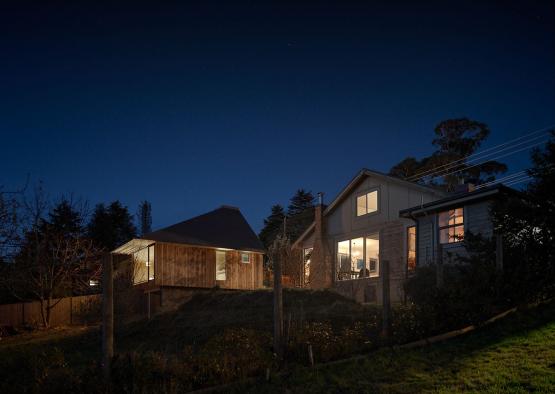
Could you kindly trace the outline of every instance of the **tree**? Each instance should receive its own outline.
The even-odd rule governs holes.
[[[314,220],[314,197],[310,191],[306,191],[303,189],[298,189],[297,191],[290,200],[287,213],[287,219],[286,232],[291,240],[296,240]]]
[[[521,195],[499,201],[493,208],[493,217],[497,232],[503,234],[504,248],[504,265],[509,282],[515,284],[511,289],[512,293],[520,292],[519,296],[523,300],[530,298],[546,298],[555,296],[555,228],[555,196],[552,191],[555,186],[555,132],[552,130],[552,138],[546,145],[544,149],[535,149],[531,155],[533,166],[527,173],[533,177],[527,188]]]
[[[271,207],[271,213],[264,221],[264,226],[259,233],[259,237],[263,245],[267,249],[271,246],[278,233],[283,230],[283,222],[285,217],[285,213],[283,207],[278,204]]]
[[[139,222],[140,228],[140,235],[143,236],[151,232],[152,218],[152,210],[151,205],[147,200],[141,202],[138,209],[137,217]]]
[[[3,193],[0,188],[0,262],[6,259],[16,247],[16,243],[18,239],[19,219],[17,214],[18,206],[19,206],[18,201],[13,194],[8,195],[7,193]]]
[[[8,287],[14,296],[21,299],[35,298],[39,300],[41,307],[41,313],[44,327],[49,327],[51,313],[60,301],[61,297],[83,292],[89,289],[89,281],[100,277],[100,268],[98,264],[98,251],[91,240],[84,237],[82,227],[83,213],[76,210],[67,200],[63,199],[45,215],[48,204],[38,188],[32,201],[25,204],[28,216],[32,221],[28,230],[25,234],[21,248],[13,263],[8,269],[6,280],[3,284]]]
[[[103,204],[97,204],[94,210],[91,220],[88,225],[87,231],[90,238],[95,242],[98,247],[102,248],[106,251],[110,251],[123,244],[136,236],[136,229],[133,223],[132,218],[127,208],[118,201],[114,201],[107,207]]]
[[[494,180],[496,174],[502,173],[507,170],[506,165],[494,160],[488,160],[481,162],[477,160],[473,162],[468,160],[468,156],[474,154],[491,133],[488,126],[484,123],[466,118],[443,120],[434,129],[435,137],[432,142],[436,150],[431,155],[419,161],[411,157],[405,159],[391,168],[390,173],[391,175],[414,181],[431,184],[437,184],[449,190],[453,190],[457,184],[465,182],[480,184]],[[436,182],[438,178],[442,181]]]

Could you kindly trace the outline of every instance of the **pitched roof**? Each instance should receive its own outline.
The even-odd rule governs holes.
[[[180,243],[192,245],[216,247],[252,251],[264,252],[264,247],[238,208],[227,206],[223,206],[212,211],[164,228],[144,235],[141,239],[163,242]]]
[[[435,201],[409,208],[400,211],[400,216],[405,217],[417,216],[425,213],[449,208],[461,204],[472,202],[477,202],[486,199],[490,199],[502,193],[507,194],[518,194],[520,193],[516,190],[501,184],[479,188],[469,192],[455,194]]]
[[[408,187],[425,192],[437,194],[440,198],[448,195],[448,193],[438,188],[404,180],[378,171],[362,168],[357,174],[342,190],[328,206],[323,210],[323,215],[326,216],[336,208],[339,203],[349,195],[352,191],[365,177],[370,176],[387,181],[394,182],[403,186]],[[307,236],[313,231],[315,224],[313,221],[309,226],[294,242],[293,245],[295,247]]]

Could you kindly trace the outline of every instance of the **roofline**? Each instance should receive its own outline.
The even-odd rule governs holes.
[[[313,221],[308,227],[294,242],[291,247],[294,248],[298,246],[298,242],[299,244],[310,232],[314,230],[315,225],[315,221]]]
[[[324,216],[331,212],[339,202],[341,202],[344,198],[364,176],[373,176],[388,181],[392,181],[412,188],[419,189],[424,192],[432,193],[444,196],[449,194],[445,192],[433,187],[422,185],[385,174],[376,171],[363,168],[358,173],[343,189],[323,212]]]
[[[195,244],[187,243],[173,242],[152,240],[140,238],[134,238],[117,248],[110,252],[114,254],[128,254],[133,253],[141,249],[151,245],[159,243],[180,245],[194,247],[212,249],[220,249],[241,251],[257,253],[262,254],[266,254],[265,250],[261,249],[249,248],[236,249],[223,246],[216,246]],[[129,246],[136,241],[146,241],[150,243],[148,245],[139,247],[138,249],[134,250],[129,253],[124,253],[127,249],[125,248],[128,244]]]
[[[409,218],[413,216],[417,216],[426,212],[439,210],[450,206],[469,202],[470,201],[478,201],[497,194],[504,192],[515,194],[518,194],[518,191],[509,187],[499,184],[493,186],[475,190],[470,192],[454,195],[449,197],[406,209],[400,211],[399,214],[402,217]]]

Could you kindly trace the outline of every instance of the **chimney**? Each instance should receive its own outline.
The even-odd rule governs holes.
[[[474,191],[476,188],[476,186],[472,183],[463,183],[465,184],[460,184],[456,186],[454,191],[456,194],[460,194]]]
[[[314,219],[315,221],[315,237],[321,238],[323,234],[322,235],[323,228],[322,224],[323,220],[322,216],[323,214],[323,194],[322,192],[318,192],[318,203],[315,207],[314,215],[315,215]]]

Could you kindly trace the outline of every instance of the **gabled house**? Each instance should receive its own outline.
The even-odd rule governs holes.
[[[399,211],[418,205],[426,204],[447,197],[446,193],[437,189],[406,181],[372,170],[362,169],[328,206],[324,207],[321,201],[315,209],[315,220],[299,238],[294,242],[293,247],[301,249],[307,286],[313,288],[332,288],[344,295],[360,302],[382,302],[382,279],[380,269],[382,261],[387,259],[390,269],[390,285],[392,302],[403,300],[403,283],[407,274],[408,267],[414,265],[414,254],[416,238],[414,221],[410,218],[400,216]]]
[[[407,219],[412,219],[415,224],[416,243],[415,254],[415,264],[420,266],[430,264],[435,264],[441,256],[441,262],[447,264],[454,261],[459,256],[467,256],[468,252],[463,243],[465,233],[471,233],[488,238],[498,236],[497,247],[501,249],[501,234],[495,234],[491,213],[492,204],[499,199],[503,199],[519,193],[513,189],[500,184],[488,187],[479,187],[475,188],[471,185],[466,185],[467,189],[451,195],[445,198],[415,206],[401,211],[400,216]]]
[[[150,233],[132,240],[112,251],[117,265],[127,261],[132,269],[132,280],[134,285],[160,300],[161,305],[166,299],[182,293],[182,289],[197,289],[218,287],[228,289],[257,289],[263,287],[263,246],[237,207],[223,206],[210,212]]]

